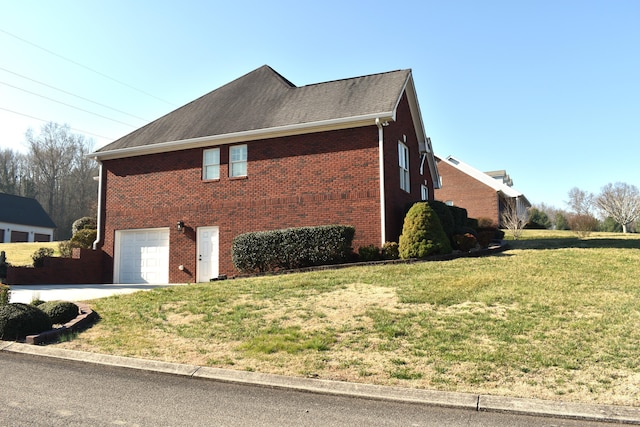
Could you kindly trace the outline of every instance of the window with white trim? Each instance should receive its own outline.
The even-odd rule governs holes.
[[[409,151],[407,146],[401,142],[398,142],[399,169],[400,175],[400,188],[406,192],[410,192],[410,187],[409,164]]]
[[[203,152],[203,165],[202,180],[215,180],[220,178],[220,148],[214,148],[212,149],[205,149]]]
[[[229,156],[229,177],[240,177],[247,176],[247,145],[237,145],[230,147]]]
[[[421,185],[421,199],[426,201],[427,200],[429,199],[429,193],[427,185],[423,185],[425,184]]]

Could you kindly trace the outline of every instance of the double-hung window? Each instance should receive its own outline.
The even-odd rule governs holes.
[[[409,151],[407,146],[401,142],[398,142],[399,169],[400,175],[400,188],[406,192],[410,192],[410,187],[409,164]]]
[[[247,145],[237,145],[230,147],[229,156],[229,177],[240,177],[247,176]]]
[[[220,178],[220,148],[214,148],[212,149],[205,149],[203,153],[203,180],[216,180]]]

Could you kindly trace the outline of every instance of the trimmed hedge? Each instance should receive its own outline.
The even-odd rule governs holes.
[[[45,312],[34,306],[28,304],[18,303],[12,303],[0,306],[0,339],[7,340],[18,340],[23,338],[28,335],[40,333],[52,329],[52,323],[50,318]]]
[[[431,200],[426,202],[433,211],[438,217],[442,228],[449,239],[451,239],[455,231],[455,225],[454,218],[451,212],[450,206],[446,205],[444,202],[433,200]]]
[[[262,272],[302,268],[312,266],[342,263],[349,261],[353,251],[351,246],[355,232],[354,226],[331,225],[326,226],[290,228],[270,231],[252,232],[239,235],[234,238],[232,248],[232,258],[234,265],[239,271],[247,273]]]

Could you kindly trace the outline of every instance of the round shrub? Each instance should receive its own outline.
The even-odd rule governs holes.
[[[385,242],[382,248],[382,255],[383,259],[388,260],[394,260],[399,258],[399,246],[397,242]]]
[[[70,244],[72,248],[83,248],[87,249],[92,247],[93,243],[96,239],[97,233],[97,229],[83,229],[75,233],[71,239]]]
[[[439,254],[447,254],[452,252],[451,244],[448,237],[445,233],[438,217],[428,203],[424,202],[418,202],[413,205],[405,217],[402,234],[399,241],[399,254],[402,259],[417,258],[424,258],[430,255]]]
[[[86,229],[97,229],[97,222],[96,218],[90,217],[83,217],[73,222],[72,227],[72,236],[79,232],[78,231]]]
[[[28,304],[20,303],[12,303],[0,306],[0,339],[7,340],[18,340],[28,335],[40,333],[52,329],[52,321],[46,313],[37,307]]]
[[[38,267],[43,267],[45,259],[53,256],[54,252],[53,248],[46,248],[42,247],[44,248],[40,248],[33,253],[31,257],[33,261],[33,266],[37,268]]]
[[[50,301],[37,305],[39,309],[46,313],[54,324],[63,324],[68,322],[78,316],[79,312],[79,309],[77,305],[71,302],[61,301]]]

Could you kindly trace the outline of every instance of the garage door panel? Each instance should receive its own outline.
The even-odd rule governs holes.
[[[114,274],[115,279],[123,283],[168,283],[169,241],[169,229],[157,229],[155,230],[122,230],[117,233],[116,245],[119,249],[119,257]]]

